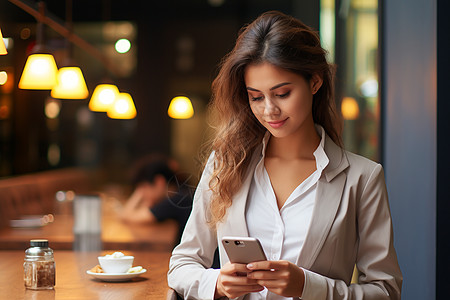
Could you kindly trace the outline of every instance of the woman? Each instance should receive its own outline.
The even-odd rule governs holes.
[[[218,119],[217,133],[212,145],[212,153],[208,160],[194,198],[194,206],[180,245],[173,250],[168,277],[169,285],[186,299],[215,299],[223,297],[244,299],[400,299],[402,277],[393,245],[392,226],[383,172],[381,165],[342,149],[334,105],[331,67],[327,62],[317,34],[298,20],[278,12],[267,12],[241,31],[234,48],[223,60],[220,71],[213,84],[212,109]],[[223,236],[253,236],[261,241],[268,260],[244,264],[230,263],[220,241]],[[209,269],[217,244],[220,252],[221,269]],[[350,284],[355,263],[359,273],[358,284]]]

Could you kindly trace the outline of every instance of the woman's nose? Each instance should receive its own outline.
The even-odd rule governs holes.
[[[275,115],[279,113],[280,111],[277,105],[268,97],[267,96],[264,102],[264,114],[267,115]]]

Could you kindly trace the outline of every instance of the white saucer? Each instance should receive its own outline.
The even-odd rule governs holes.
[[[131,280],[132,278],[140,276],[142,274],[146,273],[147,271],[146,269],[142,269],[141,271],[134,273],[95,273],[88,270],[86,273],[94,277],[103,281],[118,282]]]

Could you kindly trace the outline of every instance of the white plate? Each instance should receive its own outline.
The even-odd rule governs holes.
[[[95,278],[99,279],[103,281],[109,281],[114,282],[127,281],[132,279],[132,278],[140,276],[142,274],[146,273],[147,271],[146,269],[142,269],[141,271],[134,273],[95,273],[88,270],[87,273]]]

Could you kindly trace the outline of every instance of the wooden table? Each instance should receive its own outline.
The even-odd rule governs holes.
[[[102,216],[102,230],[101,237],[103,250],[145,250],[170,251],[173,247],[178,228],[176,223],[170,220],[165,222],[152,224],[126,224],[119,220],[117,216],[108,214]],[[31,239],[42,238],[48,239],[50,247],[56,250],[72,250],[74,241],[73,226],[73,215],[56,215],[54,222],[39,228],[0,228],[0,250],[24,250],[29,247],[29,242]]]
[[[19,299],[47,300],[93,299],[107,300],[142,299],[165,299],[168,292],[167,280],[168,262],[170,258],[170,252],[146,251],[124,251],[125,255],[135,255],[133,266],[142,265],[148,272],[127,282],[103,282],[93,278],[85,272],[97,264],[97,257],[110,252],[89,252],[55,251],[56,273],[56,285],[54,290],[44,290],[38,291],[25,289],[23,278],[23,267],[24,251],[14,251],[0,251],[0,299],[14,300]]]

